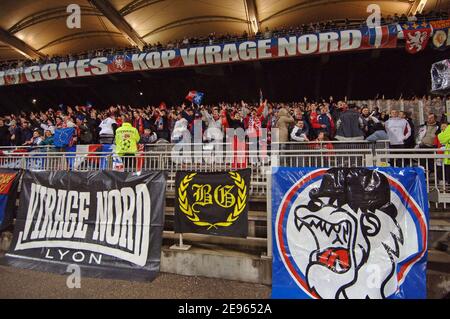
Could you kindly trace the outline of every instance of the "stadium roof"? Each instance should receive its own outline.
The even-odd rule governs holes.
[[[367,16],[366,8],[371,3],[378,3],[381,7],[383,15],[408,13],[420,4],[421,0],[391,0],[375,1],[351,0],[133,0],[0,0],[0,60],[22,59],[24,56],[33,57],[83,52],[87,50],[135,45],[141,46],[146,43],[166,42],[181,39],[185,36],[203,36],[211,32],[222,33],[235,33],[242,34],[245,29],[250,34],[257,24],[260,29],[295,25],[332,19],[363,18]],[[76,3],[81,7],[81,29],[70,29],[66,26],[67,6]],[[447,1],[427,0],[424,10],[429,11],[437,8],[448,9]]]

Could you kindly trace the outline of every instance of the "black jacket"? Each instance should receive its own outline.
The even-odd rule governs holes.
[[[0,129],[0,146],[10,146],[11,144],[10,135],[9,130],[7,126],[1,126]]]

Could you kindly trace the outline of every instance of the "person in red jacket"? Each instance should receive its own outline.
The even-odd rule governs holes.
[[[261,127],[262,129],[262,123],[264,119],[263,112],[267,104],[267,100],[266,100],[257,108],[253,108],[249,115],[244,119],[244,124],[248,138],[260,138],[262,134]]]
[[[245,118],[244,123],[245,128],[247,136],[249,140],[249,149],[257,152],[260,150],[260,146],[262,134],[262,125],[264,118],[263,112],[267,104],[267,99],[257,108],[253,108],[249,115]],[[252,162],[254,162],[256,158],[256,154],[251,154]]]
[[[135,127],[138,131],[141,136],[144,132],[145,127],[144,126],[144,120],[141,115],[141,114],[136,111],[135,111],[133,115],[134,119],[133,120],[133,127]]]
[[[326,130],[327,126],[325,124],[321,124],[319,121],[319,115],[317,112],[317,108],[316,104],[312,103],[310,107],[309,121],[311,125],[310,134],[314,137],[318,136],[319,132],[322,130]]]

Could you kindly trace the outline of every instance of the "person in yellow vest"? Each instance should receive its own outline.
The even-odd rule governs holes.
[[[438,136],[439,142],[443,145],[445,145],[445,153],[446,155],[450,155],[450,125],[448,125]],[[450,184],[450,157],[444,159],[444,168],[445,180],[447,184]]]
[[[134,157],[138,149],[138,143],[140,139],[140,136],[136,128],[131,125],[131,121],[129,118],[125,118],[122,126],[117,129],[115,135],[116,153],[121,156],[125,171],[134,166]]]

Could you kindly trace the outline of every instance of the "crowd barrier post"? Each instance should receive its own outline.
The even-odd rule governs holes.
[[[171,246],[170,247],[171,250],[179,250],[186,251],[190,249],[191,247],[191,245],[185,245],[183,242],[183,234],[181,233],[180,232],[179,237],[178,244],[175,244]]]
[[[267,214],[267,248],[266,257],[270,259],[272,258],[272,169],[268,169],[270,170],[266,170],[266,184],[267,182],[266,189],[266,199],[267,199],[266,203],[267,209],[266,208]]]

